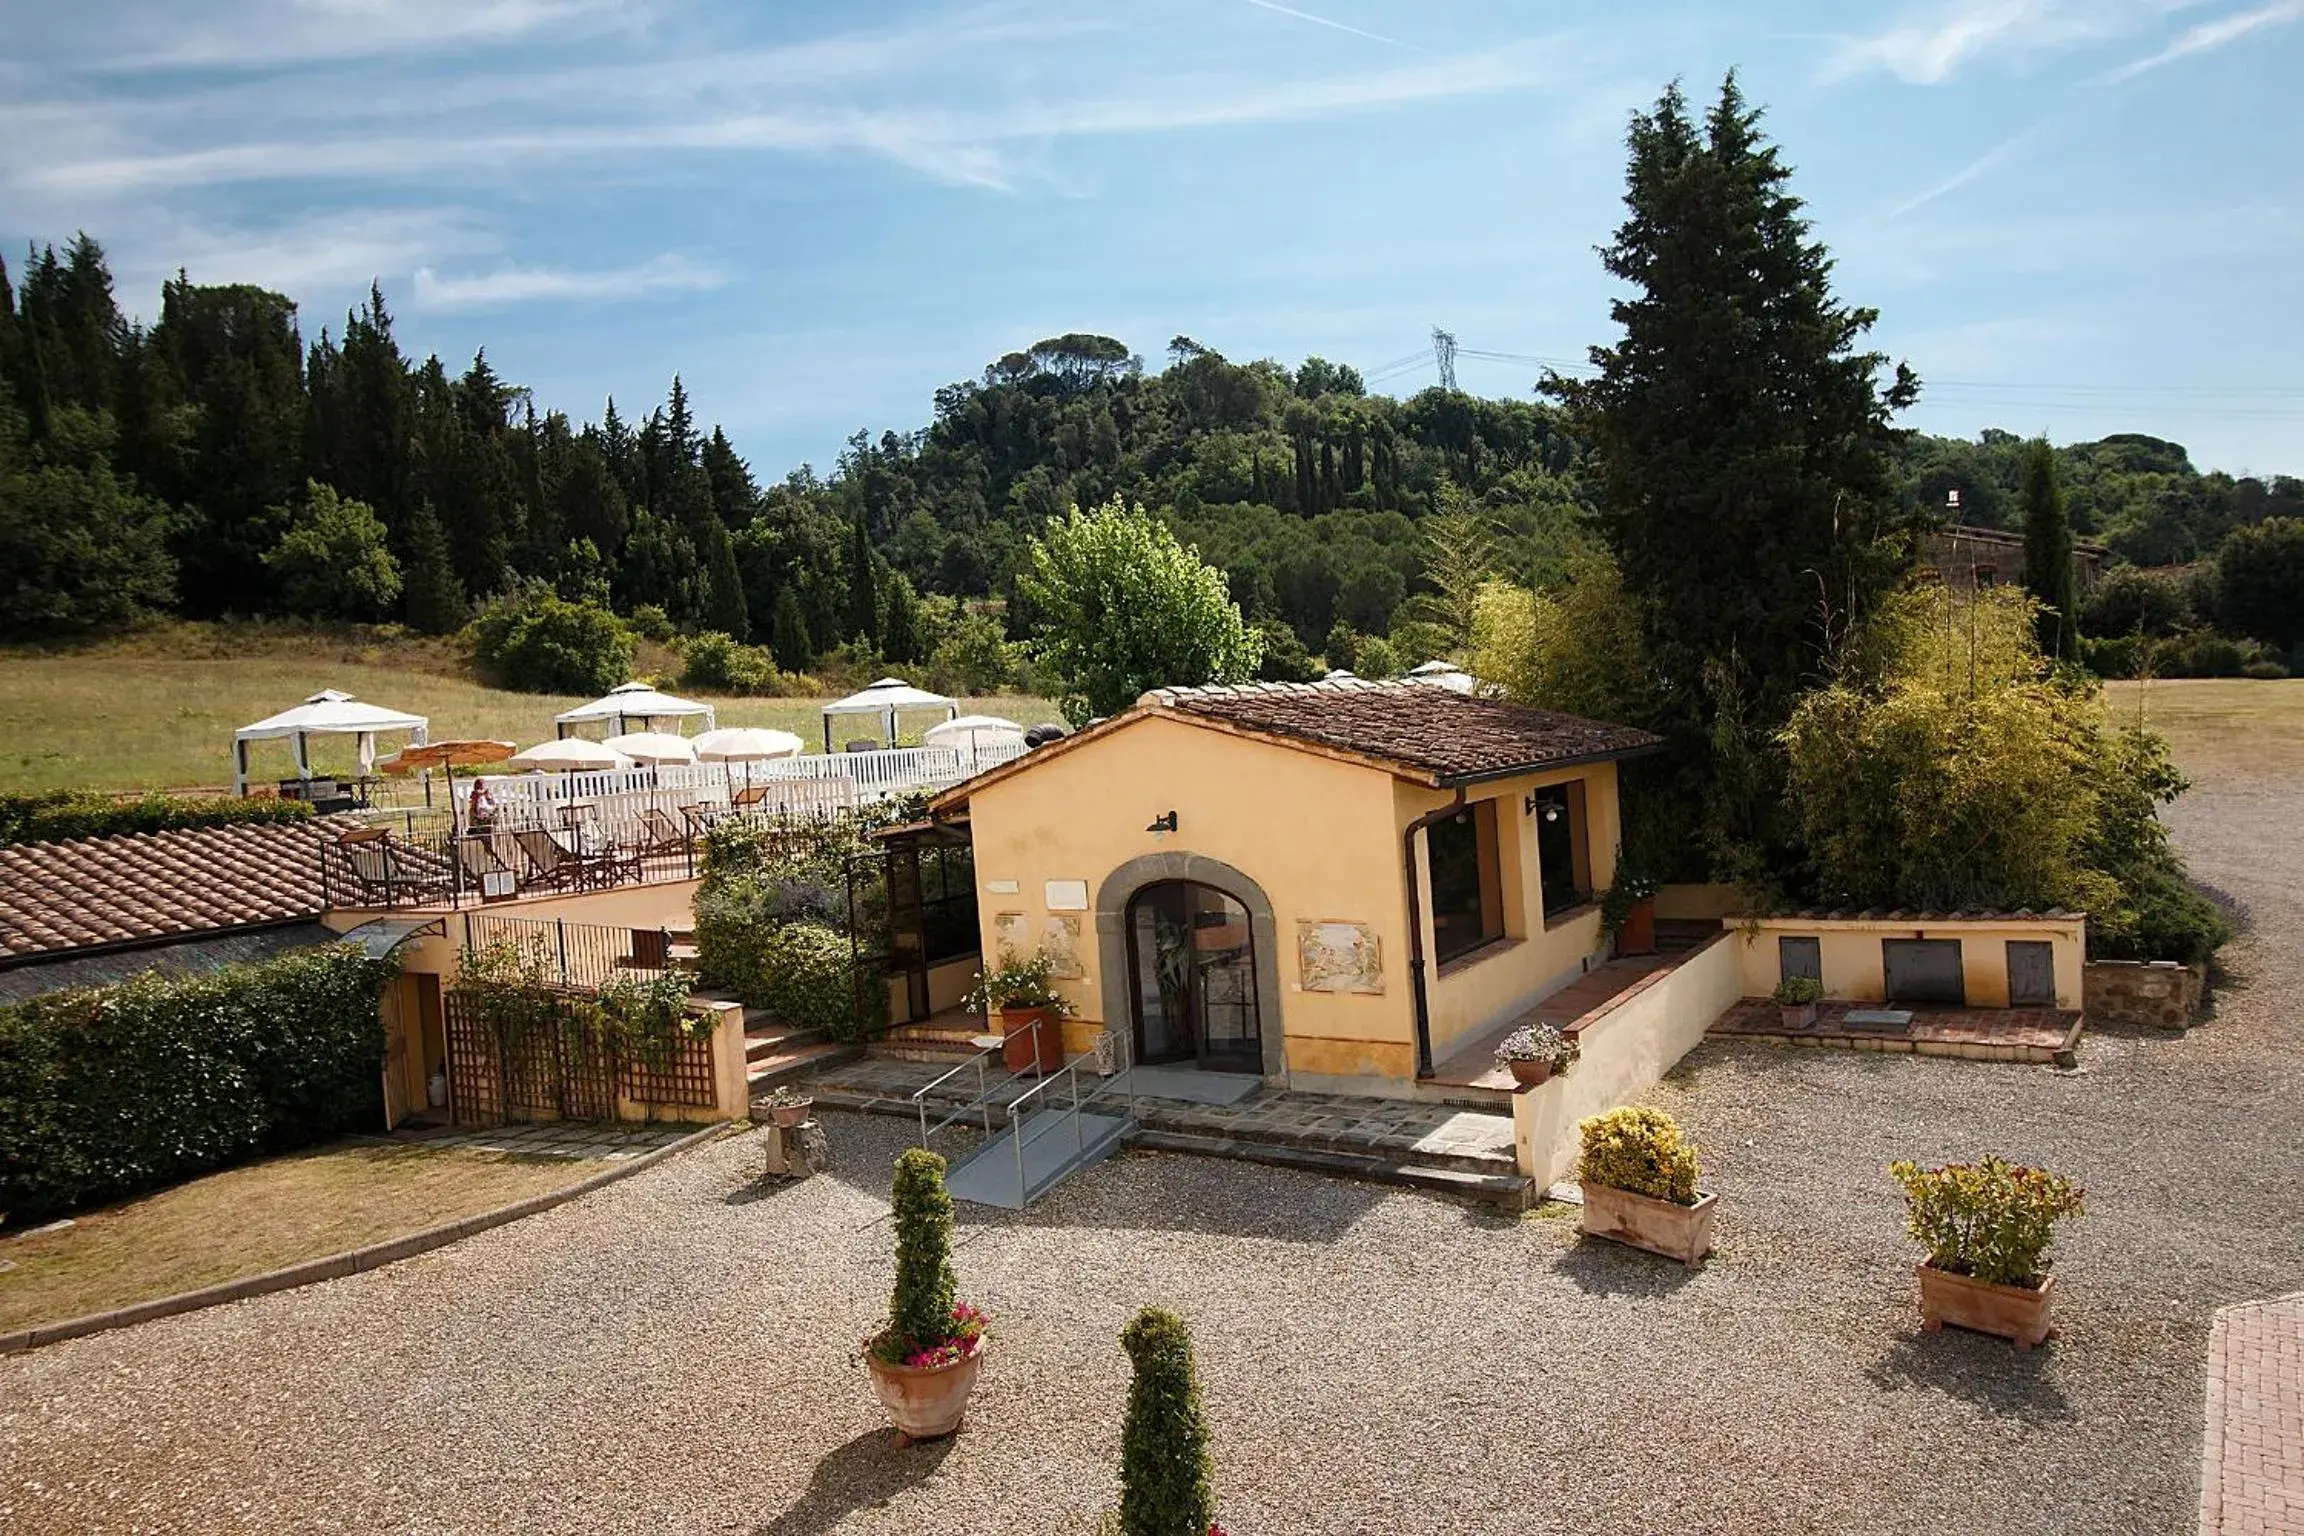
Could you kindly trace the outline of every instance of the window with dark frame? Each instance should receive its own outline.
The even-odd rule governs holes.
[[[1780,978],[1804,977],[1822,983],[1820,949],[1820,939],[1816,937],[1781,936],[1778,941]]]
[[[1473,803],[1454,816],[1433,824],[1427,831],[1436,960],[1444,964],[1504,935],[1495,801]]]
[[[1544,916],[1548,923],[1554,916],[1591,900],[1589,854],[1586,846],[1582,780],[1537,789],[1533,792],[1531,809],[1536,823],[1538,870]]]

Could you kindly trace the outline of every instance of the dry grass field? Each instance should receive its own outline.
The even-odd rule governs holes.
[[[2270,762],[2286,763],[2304,772],[2304,677],[2274,681],[2189,679],[2107,683],[2107,705],[2122,721],[2139,721],[2168,737],[2179,762],[2197,778],[2217,778],[2242,769],[2258,769]]]
[[[510,692],[482,686],[450,642],[259,626],[180,625],[113,645],[65,652],[0,652],[0,791],[160,788],[230,785],[232,731],[331,686],[368,701],[427,715],[433,738],[482,737],[530,744],[553,735],[553,716],[584,699]],[[720,725],[774,726],[820,741],[820,700],[699,696],[715,701]],[[1058,718],[1053,704],[1033,697],[999,697],[965,700],[965,708],[1031,723]],[[265,743],[252,756],[258,782],[294,771],[287,743]],[[315,767],[325,772],[350,769],[354,748],[348,739],[314,744]],[[643,674],[670,672],[673,659],[659,648],[647,648],[638,665]]]

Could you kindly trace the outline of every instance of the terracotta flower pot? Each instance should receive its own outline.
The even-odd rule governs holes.
[[[1549,1080],[1553,1073],[1549,1061],[1514,1059],[1507,1063],[1513,1077],[1522,1086],[1540,1086]]]
[[[775,1104],[770,1106],[770,1115],[773,1124],[783,1129],[796,1129],[807,1121],[812,1113],[812,1099],[793,1104]]]
[[[1781,1027],[1787,1031],[1805,1030],[1814,1026],[1818,1015],[1818,1008],[1815,1002],[1800,1004],[1779,1004]]]
[[[1924,1332],[1939,1332],[1947,1322],[1956,1327],[2011,1339],[2021,1351],[2057,1336],[2050,1320],[2054,1276],[2044,1277],[2038,1288],[1990,1283],[1952,1273],[1923,1262],[1916,1266]]]
[[[1034,1071],[1044,1073],[1061,1069],[1064,1063],[1061,1022],[1051,1010],[1039,1008],[1002,1008],[999,1014],[1002,1034],[1007,1036],[1003,1051],[1003,1066],[1011,1073]],[[1037,1021],[1038,1029],[1026,1029]]]
[[[1713,1232],[1717,1193],[1700,1191],[1695,1205],[1688,1206],[1586,1181],[1580,1183],[1584,1201],[1581,1232],[1673,1258],[1693,1269],[1714,1249]]]
[[[971,1355],[950,1364],[925,1368],[891,1364],[869,1355],[865,1358],[876,1389],[899,1434],[915,1441],[946,1436],[959,1428],[988,1344],[982,1341]]]
[[[1615,934],[1615,952],[1620,955],[1644,955],[1656,952],[1655,921],[1655,899],[1651,896],[1635,901]]]

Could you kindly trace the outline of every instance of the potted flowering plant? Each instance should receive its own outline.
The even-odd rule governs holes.
[[[2046,1259],[2056,1222],[2082,1214],[2084,1191],[2060,1175],[1987,1156],[1977,1163],[1924,1168],[1905,1160],[1891,1166],[1890,1173],[1905,1190],[1909,1231],[1928,1253],[1917,1269],[1924,1332],[1939,1332],[1945,1323],[2009,1339],[2022,1351],[2056,1336],[2049,1319],[2054,1280]]]
[[[809,1118],[813,1102],[812,1096],[788,1084],[776,1087],[773,1092],[755,1103],[767,1109],[773,1124],[784,1129],[793,1129],[805,1123]]]
[[[1787,1031],[1808,1029],[1816,1023],[1817,1005],[1823,994],[1821,982],[1815,978],[1797,975],[1786,975],[1781,978],[1772,995],[1779,1008],[1781,1025]]]
[[[997,965],[979,973],[963,1002],[989,1019],[997,1013],[1005,1040],[1002,1059],[1009,1072],[1057,1070],[1064,1062],[1060,1020],[1071,1015],[1074,1007],[1053,986],[1054,957],[1043,947],[1023,956],[1004,950]]]
[[[1495,1058],[1498,1065],[1507,1068],[1522,1086],[1539,1086],[1555,1075],[1564,1075],[1580,1055],[1580,1044],[1551,1024],[1538,1023],[1515,1030],[1496,1047]]]
[[[1603,932],[1614,939],[1614,951],[1620,955],[1641,955],[1655,953],[1655,897],[1659,883],[1642,873],[1620,866],[1615,881],[1600,897],[1600,913]]]
[[[1712,1251],[1717,1193],[1698,1190],[1698,1154],[1669,1114],[1647,1107],[1622,1107],[1580,1122],[1582,1153],[1579,1172],[1583,1201],[1582,1232],[1674,1258],[1693,1268]]]
[[[987,1317],[955,1297],[956,1282],[950,1258],[952,1205],[944,1184],[945,1160],[935,1153],[915,1147],[897,1158],[892,1199],[896,1246],[896,1275],[887,1322],[863,1342],[864,1360],[897,1431],[899,1446],[952,1433],[959,1427],[986,1348]]]

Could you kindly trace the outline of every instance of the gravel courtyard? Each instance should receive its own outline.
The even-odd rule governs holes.
[[[2199,874],[2254,910],[2216,1021],[2183,1039],[2091,1030],[2078,1070],[1707,1045],[1654,1095],[1692,1126],[1724,1202],[1721,1253],[1701,1274],[1576,1238],[1565,1216],[1505,1220],[1438,1200],[1267,1169],[1148,1154],[1112,1161],[1019,1216],[963,1213],[962,1287],[999,1329],[964,1435],[896,1453],[852,1350],[885,1301],[887,1167],[905,1140],[900,1122],[834,1118],[835,1174],[768,1195],[754,1189],[755,1140],[728,1139],[555,1211],[379,1272],[0,1360],[0,1530],[81,1531],[1016,1533],[1083,1531],[1112,1499],[1126,1371],[1114,1335],[1139,1303],[1174,1305],[1194,1323],[1218,1454],[1223,1522],[1236,1533],[2190,1531],[2196,1514],[2203,1342],[2215,1306],[2304,1289],[2304,1035],[2289,1004],[2304,986],[2303,765],[2206,778],[2176,819]],[[2061,1250],[2063,1340],[2029,1356],[1972,1336],[1917,1334],[1909,1253],[1885,1163],[1994,1151],[2057,1165],[2087,1185],[2091,1209]]]

